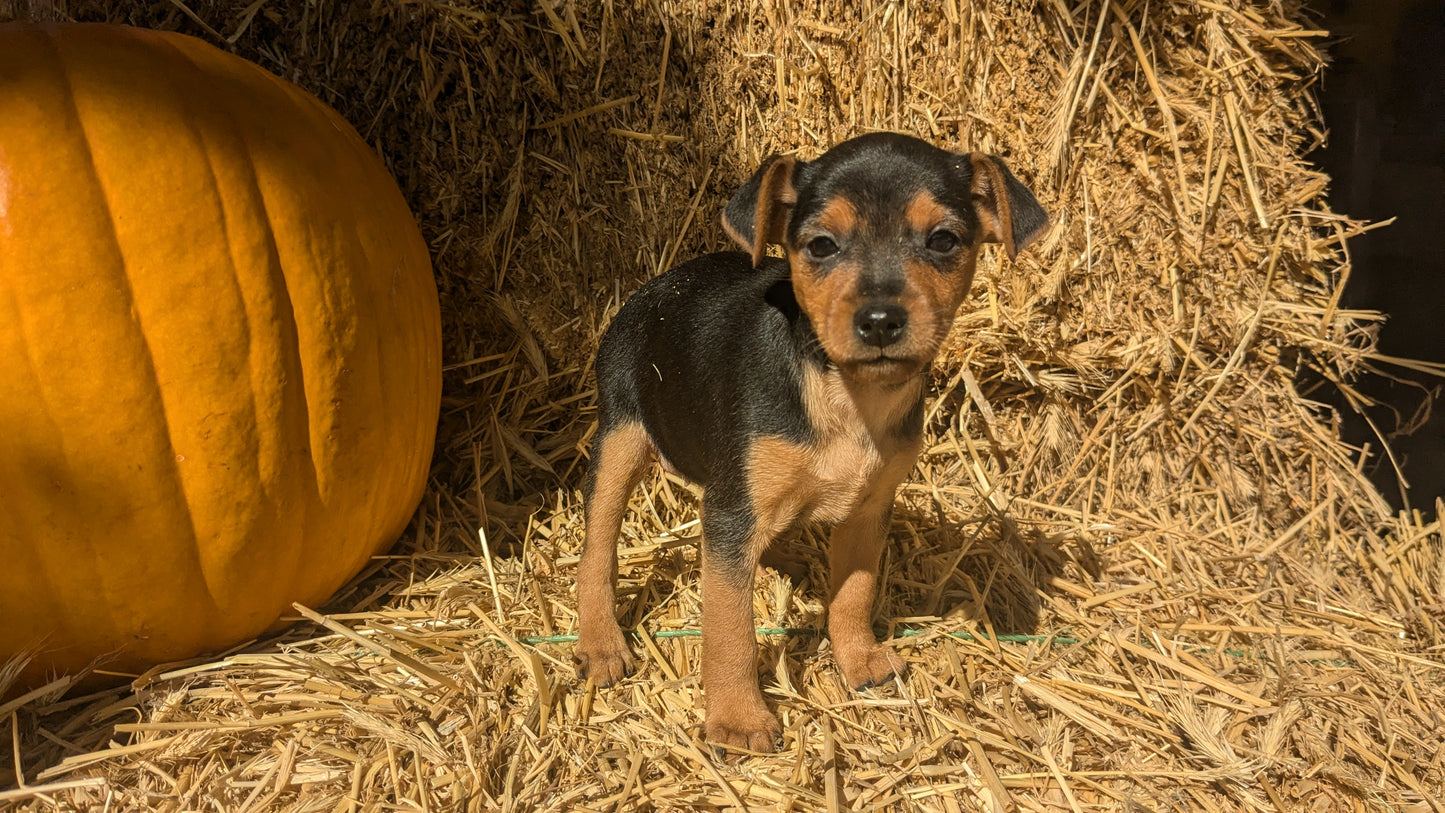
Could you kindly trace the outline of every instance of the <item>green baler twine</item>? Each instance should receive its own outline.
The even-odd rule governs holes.
[[[1065,635],[1051,636],[1015,634],[983,635],[966,632],[939,632],[923,629],[901,628],[894,632],[890,639],[902,639],[930,634],[966,641],[992,641],[1000,643],[1041,643],[1053,646],[1070,646],[1086,643],[1085,639]],[[755,630],[756,635],[793,637],[818,636],[823,634],[822,630],[809,628],[762,627]],[[1247,650],[1229,649],[1218,650],[1211,647],[1182,645],[1186,651],[1197,654],[1207,654],[1218,652],[1239,659],[1260,659],[1260,655]],[[530,645],[572,643],[579,639],[576,634],[525,637],[516,639],[519,643]],[[701,637],[701,629],[679,629],[675,630],[661,630],[648,633],[653,639],[663,639]],[[1353,662],[1334,659],[1312,659],[1304,662],[1312,664],[1324,664],[1338,668],[1359,669]]]

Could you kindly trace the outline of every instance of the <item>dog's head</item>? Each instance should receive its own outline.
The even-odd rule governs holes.
[[[957,309],[969,291],[980,246],[987,242],[1003,243],[1011,259],[1047,228],[1047,216],[1031,192],[994,155],[952,153],[903,134],[875,133],[846,140],[812,162],[777,156],[768,159],[728,203],[722,216],[727,233],[759,263],[768,243],[781,243],[789,260],[796,299],[811,321],[826,354],[845,374],[863,381],[886,383],[905,380],[930,364],[948,332]]]

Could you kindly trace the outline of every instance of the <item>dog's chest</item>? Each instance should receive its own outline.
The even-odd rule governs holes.
[[[862,503],[871,499],[891,499],[893,489],[911,467],[917,452],[917,441],[900,437],[888,427],[897,425],[897,414],[909,405],[904,392],[897,405],[885,404],[870,415],[869,404],[860,404],[834,382],[812,380],[804,395],[815,436],[807,443],[796,443],[780,437],[761,437],[753,443],[747,470],[753,506],[761,524],[779,530],[799,520],[834,523],[848,519]]]
[[[777,437],[760,438],[753,445],[749,462],[749,487],[755,513],[762,524],[779,530],[798,520],[835,523],[847,518],[872,491],[887,462],[883,452],[868,436],[841,435],[823,438],[820,442],[802,445]]]
[[[807,467],[799,474],[808,482],[800,484],[799,492],[807,497],[800,511],[802,518],[811,521],[830,523],[840,522],[852,513],[859,503],[872,492],[886,461],[885,452],[864,433],[828,439],[811,450]]]

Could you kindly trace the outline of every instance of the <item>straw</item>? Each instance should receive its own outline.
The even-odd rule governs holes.
[[[1339,308],[1347,237],[1368,227],[1329,211],[1328,179],[1305,159],[1325,133],[1310,95],[1323,70],[1321,34],[1299,0],[1053,0],[1049,2],[690,0],[399,3],[31,3],[0,3],[0,16],[108,19],[198,34],[303,85],[351,119],[396,175],[432,247],[444,312],[446,391],[431,483],[411,530],[363,576],[280,634],[227,654],[159,668],[133,686],[65,697],[66,683],[28,697],[0,719],[1,801],[12,809],[827,810],[1441,810],[1445,562],[1439,523],[1411,510],[1394,516],[1362,471],[1383,456],[1345,445],[1312,387],[1402,363],[1373,352],[1379,315]],[[991,248],[934,373],[923,457],[897,500],[875,623],[910,668],[900,684],[856,693],[843,682],[824,635],[826,532],[812,529],[785,543],[802,576],[760,573],[755,594],[763,690],[784,726],[781,752],[724,763],[702,741],[696,492],[657,471],[633,498],[621,542],[619,619],[636,637],[639,673],[608,690],[576,682],[570,656],[576,625],[573,579],[583,536],[580,490],[596,410],[591,354],[626,294],[674,261],[728,246],[717,217],[728,196],[773,151],[810,159],[846,137],[878,129],[908,130],[949,148],[1000,154],[1052,213],[1053,230],[1014,263]]]

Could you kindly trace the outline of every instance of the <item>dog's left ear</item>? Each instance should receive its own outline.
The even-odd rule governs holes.
[[[1011,260],[1049,227],[1048,216],[1031,191],[1014,176],[1000,158],[982,153],[971,153],[969,157],[972,167],[971,193],[975,210],[980,220],[983,241],[1003,243]]]
[[[723,212],[723,226],[728,235],[741,247],[750,254],[754,268],[759,264],[769,243],[782,243],[797,195],[793,180],[795,161],[790,157],[774,155],[768,158],[746,183],[730,199]]]

